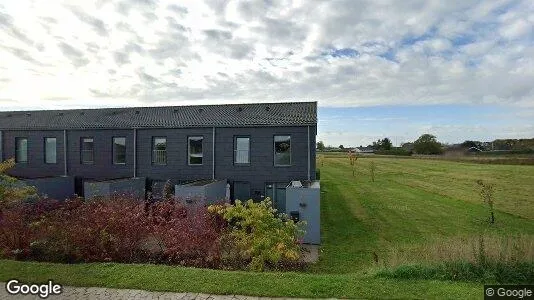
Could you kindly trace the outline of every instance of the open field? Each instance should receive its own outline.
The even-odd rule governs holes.
[[[493,237],[521,235],[527,248],[534,235],[534,166],[474,164],[437,160],[366,157],[357,159],[354,178],[347,158],[343,155],[326,155],[316,163],[321,170],[322,192],[322,250],[319,262],[303,273],[273,272],[259,273],[235,272],[152,265],[91,264],[68,265],[26,262],[0,261],[0,281],[16,278],[26,281],[46,281],[51,278],[61,284],[84,286],[102,286],[154,290],[273,296],[373,298],[434,298],[465,299],[482,297],[482,282],[460,282],[429,280],[407,280],[380,278],[375,275],[378,268],[388,263],[393,249],[408,250],[441,243],[445,240],[463,241],[482,234]],[[487,223],[488,211],[479,198],[475,180],[480,179],[496,184],[495,204],[496,212],[496,223],[491,225]],[[372,183],[369,170],[371,160],[376,164],[376,180]]]

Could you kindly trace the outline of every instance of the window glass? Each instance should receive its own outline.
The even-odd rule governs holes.
[[[280,135],[278,136],[274,136],[274,165],[291,165],[291,136],[287,135]]]
[[[16,150],[15,159],[17,163],[24,163],[28,162],[28,152],[27,154],[28,146],[28,142],[27,138],[17,138],[15,139],[16,145]]]
[[[188,160],[190,165],[201,165],[203,160],[203,151],[202,147],[203,141],[203,137],[189,137],[188,140],[188,155],[189,159]]]
[[[113,163],[116,164],[125,164],[126,162],[126,138],[124,137],[114,137],[113,140]]]
[[[154,138],[153,139],[153,150],[152,161],[154,164],[158,164],[163,165],[167,163],[166,146],[167,142],[165,137],[156,137]]]
[[[246,164],[250,163],[250,138],[248,137],[236,137],[235,142],[235,155],[234,159],[236,164]]]
[[[84,164],[93,164],[94,162],[94,139],[92,138],[82,138],[81,143],[81,163]]]
[[[57,163],[57,141],[55,137],[47,137],[49,138],[45,138],[45,163],[49,164],[53,164]]]

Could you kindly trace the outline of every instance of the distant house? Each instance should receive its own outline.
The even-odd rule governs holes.
[[[474,153],[481,152],[484,150],[479,149],[481,148],[475,147],[469,147],[466,151],[470,153]]]
[[[283,204],[285,195],[283,191],[290,181],[315,179],[315,169],[317,121],[317,102],[300,102],[296,103],[278,103],[153,107],[0,112],[0,159],[16,158],[16,167],[9,171],[11,175],[29,180],[38,187],[54,197],[69,196],[74,194],[83,195],[88,182],[106,189],[117,189],[129,185],[142,186],[142,189],[151,190],[154,184],[164,182],[169,179],[177,183],[189,182],[195,180],[223,180],[230,183],[231,199],[259,199],[269,196]],[[103,186],[100,181],[110,181]]]
[[[364,147],[360,146],[361,147],[352,148],[353,152],[358,153],[374,153],[375,150],[374,149],[372,146],[368,146]]]

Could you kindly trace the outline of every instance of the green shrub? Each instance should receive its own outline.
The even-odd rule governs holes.
[[[389,150],[381,150],[375,151],[375,154],[381,155],[385,155],[404,156],[410,156],[412,155],[412,151],[409,151],[405,149],[401,148],[393,148]]]
[[[389,269],[383,269],[376,274],[379,277],[402,279],[450,280],[459,281],[472,281],[484,283],[528,284],[534,282],[534,262],[497,262],[493,261],[481,263],[476,263],[465,261],[458,261],[454,262],[447,262],[432,264],[418,264],[404,265]]]
[[[299,261],[301,255],[300,240],[304,233],[301,222],[295,223],[284,214],[276,215],[277,211],[272,206],[271,199],[267,198],[260,202],[254,202],[250,200],[243,202],[236,200],[235,205],[212,205],[207,209],[211,212],[220,215],[229,225],[223,240],[228,248],[223,258],[229,265],[236,261],[241,262],[246,262],[248,270],[262,271],[266,269],[278,268],[284,265],[290,265]]]
[[[316,169],[316,180],[320,180],[320,169]]]
[[[36,196],[36,189],[33,187],[27,186],[22,183],[15,178],[7,175],[6,171],[15,166],[15,159],[10,159],[0,163],[0,211],[7,206],[24,201],[25,200]]]

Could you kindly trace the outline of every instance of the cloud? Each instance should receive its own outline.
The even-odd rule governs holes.
[[[13,18],[11,16],[0,11],[0,31],[4,31],[6,33],[10,36],[28,45],[32,46],[34,43],[32,39],[30,38],[22,31],[16,26],[15,26]]]
[[[88,64],[89,60],[85,57],[83,52],[64,42],[61,42],[57,45],[65,57],[69,59],[73,66],[77,67],[76,68],[84,66]]]
[[[96,17],[89,15],[79,8],[74,6],[66,6],[68,10],[69,10],[81,21],[87,24],[92,27],[95,32],[102,36],[108,36],[108,29],[106,28],[106,24],[100,19]]]
[[[276,0],[196,1],[175,2],[166,0],[118,0],[114,1],[81,2],[74,6],[67,1],[56,3],[36,3],[32,6],[14,1],[0,10],[0,37],[3,41],[0,53],[17,58],[0,62],[14,77],[2,84],[3,90],[22,106],[30,99],[70,96],[78,105],[88,105],[91,101],[79,102],[75,99],[107,98],[137,105],[164,104],[191,101],[215,102],[277,101],[291,99],[318,100],[320,106],[354,106],[464,104],[468,105],[501,104],[533,108],[534,57],[533,44],[534,8],[529,0],[463,1],[401,1],[341,0],[333,2]],[[30,93],[19,90],[24,78],[36,87]],[[70,86],[57,96],[51,86]]]

